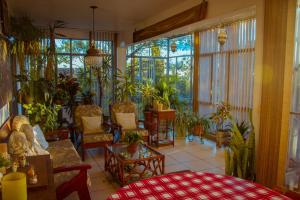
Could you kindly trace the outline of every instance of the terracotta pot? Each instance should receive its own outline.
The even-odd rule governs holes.
[[[134,154],[137,150],[138,148],[138,144],[136,143],[132,143],[134,144],[131,144],[127,146],[127,150],[130,154]]]
[[[202,125],[196,125],[193,129],[193,134],[197,136],[202,136],[204,132],[204,129]]]

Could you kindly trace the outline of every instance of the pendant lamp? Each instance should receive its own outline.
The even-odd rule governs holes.
[[[97,7],[98,6],[93,6],[89,7],[93,10],[93,29],[91,34],[90,35],[89,50],[88,48],[87,53],[84,58],[85,64],[90,67],[95,68],[101,67],[103,63],[103,54],[100,50],[95,47],[95,38],[94,21],[94,12]]]

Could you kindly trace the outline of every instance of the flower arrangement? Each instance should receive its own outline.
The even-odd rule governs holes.
[[[229,120],[230,114],[230,109],[231,111],[230,105],[227,104],[223,102],[219,103],[221,104],[218,104],[216,112],[212,114],[211,118],[214,123],[216,123],[217,127],[217,130],[224,130],[224,123],[228,118]]]

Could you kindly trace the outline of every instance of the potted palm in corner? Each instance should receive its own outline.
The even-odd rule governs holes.
[[[255,181],[255,134],[253,124],[251,120],[252,118],[250,112],[250,127],[244,123],[242,127],[238,124],[230,117],[231,124],[231,128],[232,138],[229,144],[225,149],[225,171],[226,175],[235,176],[244,179]]]
[[[152,114],[151,109],[153,109],[154,104],[154,100],[157,99],[157,91],[152,85],[151,80],[147,81],[143,84],[142,84],[140,89],[141,93],[142,100],[144,108],[144,116],[145,122],[153,120],[152,119]]]

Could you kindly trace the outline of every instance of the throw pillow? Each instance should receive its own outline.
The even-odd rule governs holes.
[[[92,134],[102,132],[101,121],[101,116],[96,116],[94,117],[81,117],[83,126],[83,133],[86,134]]]
[[[135,118],[135,113],[116,113],[116,120],[118,124],[122,126],[122,129],[126,130],[130,130],[135,129],[137,128]]]
[[[41,129],[39,125],[35,125],[33,128],[34,135],[36,139],[40,145],[43,149],[47,149],[49,145],[45,138],[44,134]]]

